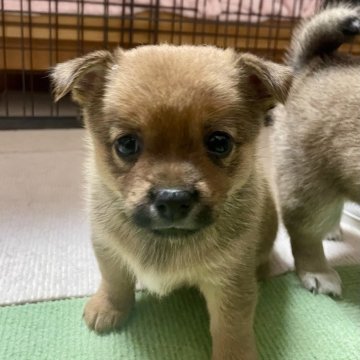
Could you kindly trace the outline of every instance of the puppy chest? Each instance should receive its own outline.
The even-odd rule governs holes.
[[[184,270],[182,271],[180,270],[164,272],[153,271],[146,271],[138,269],[134,269],[135,276],[141,285],[151,292],[161,296],[165,295],[169,293],[173,290],[180,287],[185,286],[192,286],[196,285],[199,281],[199,272]]]

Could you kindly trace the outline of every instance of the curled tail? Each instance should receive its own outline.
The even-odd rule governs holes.
[[[344,4],[337,3],[329,5],[322,11],[308,20],[303,21],[297,29],[295,29],[287,56],[287,63],[297,71],[301,71],[314,57],[325,55],[329,55],[339,48],[343,43],[351,42],[354,37],[360,33],[360,6],[355,6],[348,2]]]

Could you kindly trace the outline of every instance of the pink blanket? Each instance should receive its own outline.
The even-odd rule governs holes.
[[[159,0],[161,12],[173,12],[188,17],[195,17],[209,19],[217,19],[221,21],[249,21],[254,22],[260,20],[265,20],[271,16],[275,16],[280,15],[284,17],[306,17],[313,14],[319,1],[317,0],[210,0]],[[101,16],[105,15],[114,16],[127,15],[143,11],[156,4],[156,0],[110,0],[107,7],[105,1],[95,0],[84,0],[86,1],[72,0],[61,1],[53,0],[4,0],[4,10],[7,11],[40,13],[79,14]],[[0,2],[0,9],[2,9],[2,2]]]

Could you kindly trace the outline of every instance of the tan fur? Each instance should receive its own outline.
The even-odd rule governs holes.
[[[290,55],[295,57],[294,62],[298,76],[294,82],[285,106],[277,109],[275,113],[275,130],[273,147],[276,157],[280,201],[285,224],[290,235],[297,271],[305,287],[315,292],[340,295],[341,291],[340,277],[327,265],[321,240],[339,224],[344,201],[348,199],[360,203],[360,60],[348,56],[341,56],[334,52],[347,39],[343,33],[344,28],[360,28],[360,9],[347,6],[325,10],[298,29]],[[336,43],[331,45],[331,39]]]
[[[114,54],[100,52],[56,66],[53,73],[56,99],[71,90],[74,98],[82,107],[89,136],[89,155],[88,166],[89,202],[93,244],[103,278],[100,288],[85,307],[84,317],[89,327],[101,333],[121,324],[129,313],[134,297],[134,285],[136,278],[155,294],[164,295],[182,285],[198,287],[205,296],[210,314],[213,345],[213,360],[257,359],[252,326],[257,294],[256,269],[260,264],[265,269],[269,252],[277,232],[277,215],[262,165],[258,158],[258,137],[262,128],[264,112],[278,100],[283,100],[292,79],[287,68],[267,62],[248,54],[238,55],[233,51],[207,47],[161,45],[142,47],[128,51],[117,50]],[[133,213],[147,201],[150,189],[157,187],[193,186],[200,194],[200,199],[182,226],[197,230],[189,235],[160,236],[146,228],[139,227],[132,220]],[[233,150],[226,158],[214,161],[203,144],[207,133],[220,130],[229,133],[234,140]],[[130,132],[141,134],[143,150],[135,162],[126,162],[115,153],[113,144],[115,139]],[[208,210],[210,222],[199,228],[197,216],[205,206]]]

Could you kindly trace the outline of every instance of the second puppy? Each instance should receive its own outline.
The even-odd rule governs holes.
[[[247,54],[239,55],[232,50],[223,50],[212,47],[176,46],[142,46],[129,52],[119,49],[113,53],[100,51],[57,65],[52,74],[57,100],[69,92],[82,108],[89,139],[89,160],[88,164],[89,202],[93,245],[102,276],[101,286],[85,307],[84,318],[89,327],[99,332],[108,331],[123,324],[133,305],[136,278],[153,293],[163,295],[180,286],[186,285],[198,287],[205,297],[210,315],[210,324],[213,343],[213,360],[257,359],[253,326],[257,290],[256,272],[259,267],[266,268],[268,254],[274,240],[277,229],[277,217],[272,197],[258,155],[258,140],[265,112],[278,101],[284,101],[291,79],[290,70]]]
[[[322,241],[327,234],[339,225],[344,201],[349,199],[360,204],[360,60],[351,56],[341,55],[336,52],[337,48],[360,32],[360,7],[337,4],[321,12],[301,25],[295,33],[289,54],[289,62],[297,75],[290,92],[285,107],[275,111],[275,132],[273,148],[275,150],[280,203],[284,222],[290,236],[297,272],[304,286],[314,292],[341,295],[341,282],[337,273],[329,267],[325,258]]]

